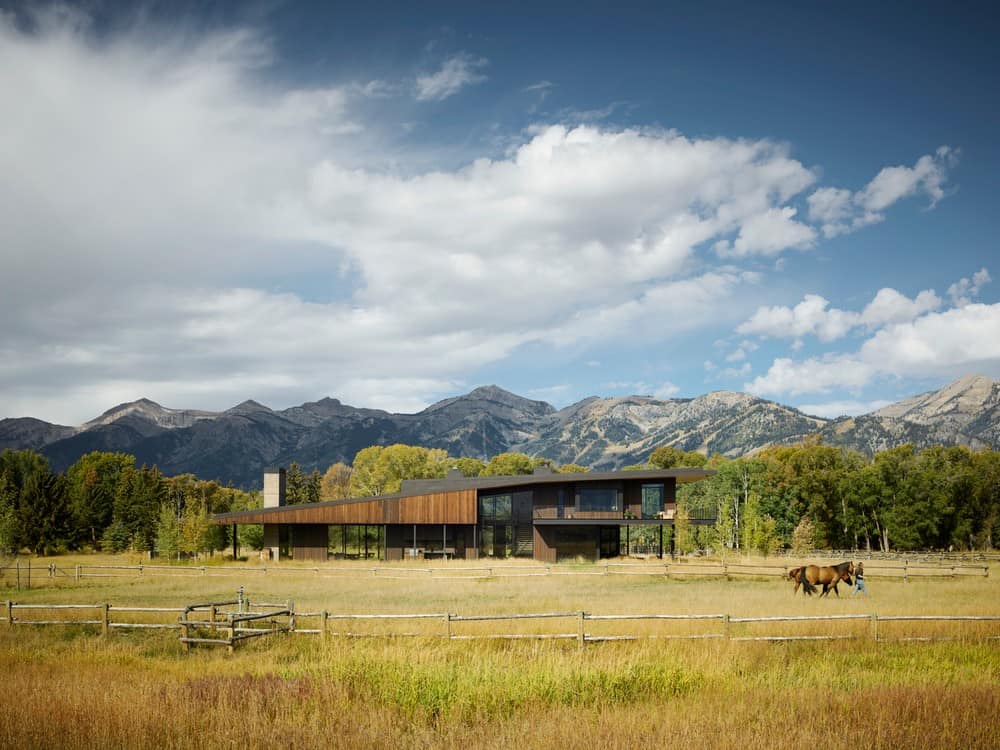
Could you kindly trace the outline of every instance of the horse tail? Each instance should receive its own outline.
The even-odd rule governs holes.
[[[816,586],[810,583],[806,575],[807,566],[802,566],[799,570],[799,582],[802,586],[804,594],[811,596],[816,590]]]

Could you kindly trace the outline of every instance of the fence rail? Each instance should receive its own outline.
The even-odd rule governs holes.
[[[79,582],[89,578],[198,577],[217,577],[252,574],[267,575],[311,574],[321,578],[344,578],[373,577],[390,580],[407,580],[415,577],[442,580],[546,576],[617,575],[635,575],[677,577],[785,577],[791,568],[803,563],[790,560],[780,563],[712,561],[694,558],[665,561],[599,562],[583,567],[575,565],[467,565],[445,562],[436,567],[418,567],[408,564],[365,566],[331,564],[311,567],[296,565],[256,566],[222,565],[217,566],[167,565],[77,565],[69,569],[52,564],[42,566],[20,565],[0,566],[0,583],[9,575],[19,588],[31,588],[33,577],[36,585],[68,579]],[[915,578],[989,577],[989,564],[953,562],[933,563],[924,561],[865,559],[865,571],[870,578],[898,578],[906,582]]]
[[[179,639],[185,650],[192,645],[223,645],[232,650],[238,643],[261,636],[282,633],[328,637],[378,638],[417,637],[457,640],[490,639],[576,640],[580,645],[597,642],[666,639],[688,640],[720,639],[734,642],[863,639],[884,642],[947,640],[1000,640],[1000,615],[881,615],[877,613],[802,615],[736,616],[728,614],[687,614],[653,613],[606,614],[577,611],[499,614],[417,613],[362,613],[296,612],[292,602],[282,605],[219,602],[175,607],[141,607],[100,604],[51,604],[4,602],[0,621],[10,626],[99,626],[105,636],[115,629],[179,629]],[[405,621],[429,622],[416,632],[380,629],[338,631],[332,628],[338,622],[389,624]],[[644,621],[659,629],[631,633],[621,625]],[[150,621],[151,616],[178,615],[172,622]],[[316,620],[316,627],[301,627],[302,620]],[[680,624],[681,631],[669,629]],[[762,625],[768,632],[757,632]],[[429,625],[437,620],[441,627]],[[30,613],[30,619],[18,614]]]

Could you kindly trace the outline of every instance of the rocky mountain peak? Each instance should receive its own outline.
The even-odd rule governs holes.
[[[488,385],[475,388],[467,394],[442,400],[432,405],[419,414],[426,414],[446,410],[452,410],[459,409],[471,411],[485,408],[495,409],[499,407],[506,412],[511,412],[540,418],[555,412],[555,408],[546,402],[528,399],[505,390],[495,385]]]
[[[147,398],[141,398],[134,401],[120,404],[108,410],[98,417],[84,424],[81,429],[86,430],[105,425],[112,424],[126,418],[137,419],[167,429],[174,429],[188,427],[202,419],[212,419],[218,415],[212,412],[193,410],[180,410],[167,408]]]
[[[225,415],[242,416],[258,413],[272,413],[271,409],[251,399],[247,399],[239,404],[225,411]]]
[[[958,424],[972,421],[985,411],[996,409],[1000,402],[1000,383],[984,375],[969,374],[939,389],[888,406],[875,412],[874,416],[893,418],[923,424],[943,418],[947,418]]]

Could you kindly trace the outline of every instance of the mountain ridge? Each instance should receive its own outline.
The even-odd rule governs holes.
[[[0,448],[29,448],[45,454],[55,470],[63,470],[91,450],[131,452],[139,462],[158,465],[166,474],[188,473],[245,487],[258,486],[263,466],[297,462],[307,471],[341,461],[349,463],[360,448],[399,442],[445,449],[451,454],[486,458],[508,450],[604,470],[642,462],[655,447],[672,444],[682,449],[736,456],[756,453],[771,445],[794,443],[816,433],[828,444],[850,448],[869,454],[910,441],[919,446],[963,444],[975,449],[1000,445],[1000,382],[972,373],[942,387],[859,416],[828,419],[806,414],[798,409],[744,393],[720,390],[692,398],[658,399],[650,396],[588,397],[558,410],[548,403],[519,396],[494,385],[480,386],[465,394],[443,399],[412,415],[346,405],[331,396],[278,411],[250,399],[221,412],[166,408],[147,398],[118,405],[78,427],[56,425],[29,417],[0,419]]]

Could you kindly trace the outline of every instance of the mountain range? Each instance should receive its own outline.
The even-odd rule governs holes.
[[[527,399],[491,385],[437,403],[415,414],[397,414],[375,409],[357,408],[329,398],[278,411],[249,400],[223,412],[166,408],[146,398],[120,405],[77,427],[51,424],[31,417],[0,419],[0,448],[34,449],[47,457],[53,469],[63,471],[89,451],[119,451],[133,454],[139,463],[155,464],[167,475],[186,473],[246,488],[259,486],[264,467],[297,462],[305,471],[323,470],[336,461],[350,463],[358,450],[376,444],[404,443],[444,449],[454,456],[488,457],[508,450],[604,470],[644,461],[655,447],[663,445],[734,457],[751,454],[770,445],[794,443],[818,432],[826,444],[848,447],[869,454],[906,443],[926,446],[962,444],[976,449],[1000,445],[1000,383],[982,375],[967,375],[944,387],[860,416],[829,419],[806,415],[797,409],[741,393],[720,390],[690,399],[658,399],[646,396],[607,398],[592,397],[559,410],[545,402]]]

